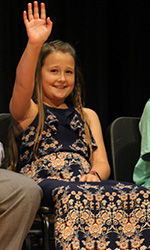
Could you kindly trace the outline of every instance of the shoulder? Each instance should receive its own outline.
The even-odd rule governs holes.
[[[89,108],[84,107],[83,110],[85,114],[89,116],[93,116],[98,117],[97,113],[93,110]]]
[[[139,128],[142,135],[146,132],[146,135],[149,130],[150,126],[150,98],[145,105],[144,110],[143,108],[143,112],[139,123]]]
[[[144,121],[146,120],[150,120],[150,98],[145,105],[144,110],[143,108],[143,112],[141,118],[142,122],[144,119]]]
[[[145,105],[144,109],[148,110],[150,113],[150,98]]]
[[[86,118],[90,125],[91,124],[92,124],[96,122],[99,122],[99,118],[96,112],[93,110],[89,108],[84,107],[83,110]]]

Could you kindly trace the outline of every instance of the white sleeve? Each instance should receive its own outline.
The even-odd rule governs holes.
[[[4,160],[5,155],[3,145],[0,141],[0,165],[1,165],[3,158]]]

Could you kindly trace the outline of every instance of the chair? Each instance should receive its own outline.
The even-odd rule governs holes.
[[[112,164],[113,176],[114,180],[121,181],[133,182],[132,176],[134,167],[140,155],[140,139],[141,141],[140,134],[138,124],[139,124],[140,118],[136,117],[119,117],[112,122],[109,128],[110,153],[111,163]]]
[[[30,230],[29,235],[33,235],[38,234],[39,236],[39,230],[36,229],[36,225],[38,224],[39,226],[39,222],[41,222],[42,226],[42,250],[50,250],[50,236],[52,241],[53,239],[53,228],[52,230],[53,225],[54,211],[52,211],[52,209],[48,207],[43,207],[41,206],[38,212],[33,225],[33,229]],[[8,152],[8,132],[11,119],[9,113],[1,113],[0,116],[0,142],[2,142],[4,147],[5,157],[6,158],[7,158]],[[3,168],[6,168],[5,159],[4,160]],[[50,223],[51,224],[51,228],[50,225]],[[27,247],[23,248],[26,249],[26,248]],[[40,220],[39,219],[40,217]],[[52,246],[52,243],[51,244]]]

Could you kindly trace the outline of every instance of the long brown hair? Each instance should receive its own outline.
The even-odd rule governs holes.
[[[75,49],[69,43],[61,41],[62,40],[57,40],[49,42],[48,42],[44,44],[39,55],[35,75],[35,86],[33,96],[33,100],[37,103],[39,112],[39,119],[36,136],[33,149],[34,155],[37,160],[37,152],[39,144],[41,138],[44,125],[44,113],[42,95],[41,73],[42,66],[44,65],[45,58],[50,54],[54,52],[60,51],[64,53],[68,53],[74,58],[75,62],[75,81],[74,88],[71,94],[67,97],[65,101],[67,105],[71,105],[77,109],[80,114],[82,119],[84,123],[85,130],[87,143],[90,149],[90,152],[92,152],[91,139],[91,138],[85,115],[83,111],[84,99],[84,80],[80,70],[78,58],[77,58]],[[13,160],[11,162],[11,167],[13,162],[17,163],[14,160],[14,153],[12,149],[11,157],[9,157]]]

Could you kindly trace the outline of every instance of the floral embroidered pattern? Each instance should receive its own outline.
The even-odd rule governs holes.
[[[60,121],[53,112],[54,112],[52,108],[45,106],[45,120],[43,132],[42,131],[42,136],[37,154],[38,158],[41,158],[46,155],[50,155],[51,153],[60,151],[77,153],[84,157],[88,162],[89,158],[89,150],[86,143],[84,126],[79,113],[75,109],[71,108],[67,109],[64,115],[64,122]],[[38,116],[37,116],[30,126],[24,131],[18,139],[19,154],[20,162],[21,167],[27,164],[31,164],[33,160],[35,166],[35,161],[33,153],[33,147],[37,130]],[[91,133],[93,151],[97,148],[95,141]],[[74,137],[72,139],[72,133],[74,133]]]
[[[149,245],[147,245],[145,234],[147,233],[150,227],[150,203],[149,205],[150,194],[150,190],[141,190],[135,186],[122,184],[123,189],[121,190],[118,184],[114,186],[111,192],[107,191],[106,186],[111,191],[111,187],[107,183],[101,186],[97,185],[93,185],[86,183],[78,185],[76,189],[72,189],[71,185],[67,186],[62,186],[53,190],[53,194],[55,202],[56,212],[56,222],[55,226],[56,246],[60,249],[65,249],[69,250],[74,249],[102,249],[113,250],[126,249],[139,250],[150,249],[150,238],[149,241]],[[124,189],[128,189],[125,194]],[[82,237],[82,243],[80,240]]]
[[[58,153],[53,153],[49,155],[47,155],[39,159],[34,161],[30,164],[26,164],[21,170],[21,174],[22,173],[28,176],[33,179],[38,183],[45,179],[53,179],[69,181],[79,181],[79,180],[81,176],[90,172],[91,167],[88,161],[82,156],[76,153],[68,152],[56,152]]]
[[[55,206],[56,213],[55,228],[55,244],[57,250],[92,250],[96,249],[103,250],[105,249],[110,250],[146,250],[150,249],[150,191],[142,187],[133,184],[123,183],[108,180],[97,183],[91,183],[79,182],[80,177],[85,174],[89,173],[91,167],[89,161],[89,150],[86,143],[84,125],[78,112],[72,108],[62,111],[60,116],[56,110],[45,106],[45,121],[38,152],[37,151],[38,160],[35,160],[33,154],[33,146],[35,138],[38,121],[38,115],[28,128],[18,139],[21,168],[21,173],[27,175],[36,181],[42,187],[46,181],[46,190],[47,196],[45,196],[46,202],[49,206]],[[92,142],[93,150],[97,148],[94,138],[92,136]]]

